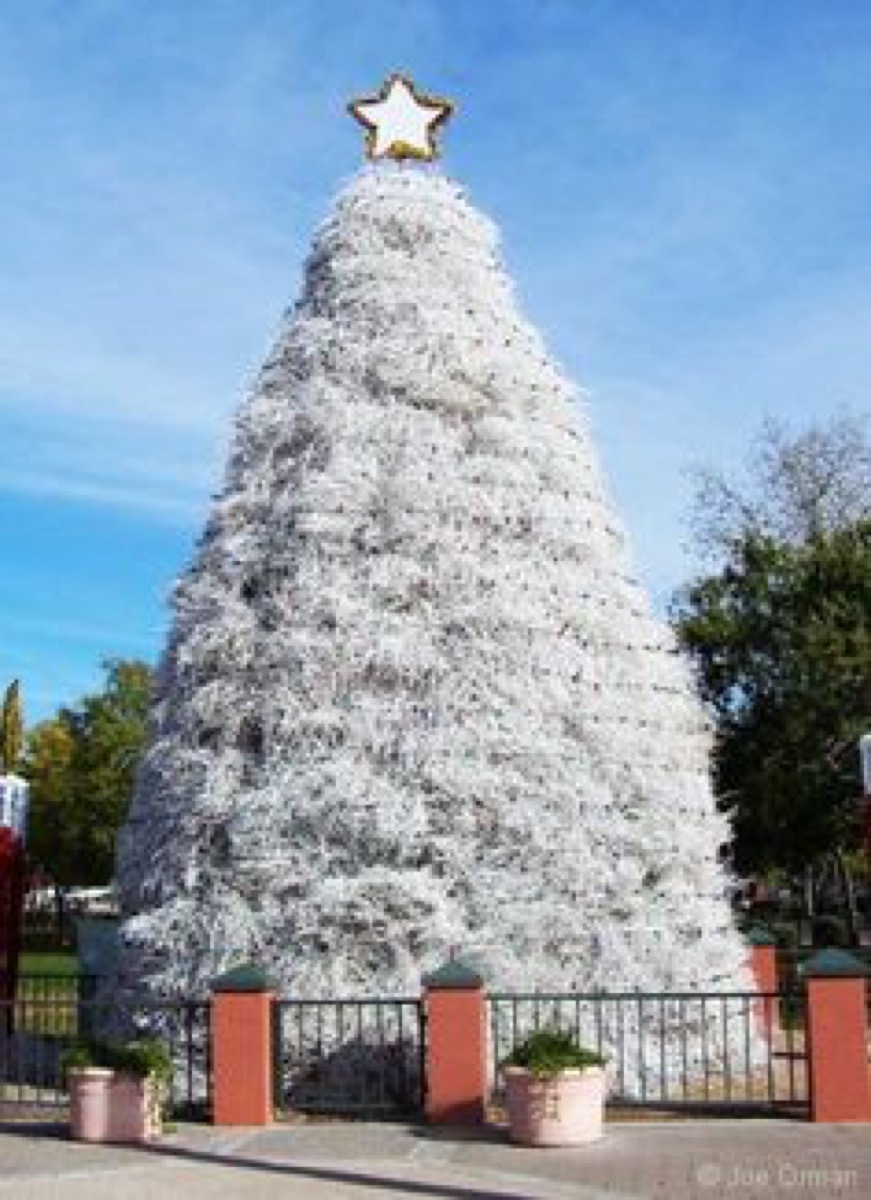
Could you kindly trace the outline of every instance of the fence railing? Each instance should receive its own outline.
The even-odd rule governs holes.
[[[30,889],[25,893],[21,915],[20,944],[22,951],[39,952],[68,952],[75,949],[78,939],[79,918],[112,916],[115,911],[113,898],[108,888]]]
[[[26,897],[21,920],[21,947],[22,951],[43,952],[68,952],[74,948],[76,943],[76,917],[80,914],[74,909],[66,906],[58,908],[53,905],[33,906]]]
[[[416,1115],[423,1106],[425,1032],[422,1005],[417,998],[367,999],[317,1000],[280,999],[275,1002],[274,1023],[275,1098],[278,1109],[374,1116]]]
[[[210,1003],[203,1001],[148,1001],[121,1004],[96,998],[96,981],[91,977],[21,977],[15,1001],[0,1001],[0,1115],[61,1115],[69,1105],[62,1065],[63,1051],[82,1038],[152,1036],[164,1041],[170,1052],[175,1067],[169,1088],[169,1112],[191,1117],[205,1115],[210,1103]]]
[[[79,1026],[81,1004],[95,998],[98,978],[88,975],[50,974],[30,975],[18,975],[15,997],[18,1027],[35,1034],[79,1036],[87,1032]]]
[[[609,1104],[654,1108],[697,1107],[805,1113],[809,1100],[803,989],[765,993],[493,993],[487,997],[494,1104],[502,1098],[501,1063],[529,1032],[545,1027],[562,1029],[608,1058]],[[203,1115],[211,1104],[210,1003],[204,1000],[120,1003],[100,994],[99,981],[91,976],[20,976],[15,1000],[0,1003],[0,1115],[59,1115],[68,1103],[60,1064],[64,1050],[80,1037],[148,1035],[164,1039],[175,1065],[170,1104],[177,1115]],[[388,1117],[417,1115],[424,1108],[426,1028],[423,1002],[415,997],[369,999],[279,999],[274,1004],[273,1057],[275,1104],[280,1110]]]
[[[606,1057],[610,1105],[662,1108],[712,1106],[770,1109],[806,1108],[808,1096],[803,997],[797,993],[680,993],[597,993],[583,994],[490,994],[489,1001],[492,1056],[495,1070],[494,1103],[502,1102],[503,1086],[500,1065],[519,1042],[535,1029],[554,1028],[570,1032],[579,1042]]]

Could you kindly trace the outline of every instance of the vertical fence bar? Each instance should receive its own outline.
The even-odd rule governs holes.
[[[408,1074],[408,1054],[406,1048],[406,1042],[404,1034],[403,1021],[403,1015],[404,1005],[401,1003],[397,1003],[397,1028],[398,1044],[400,1048],[401,1080],[401,1095],[404,1097],[410,1095],[410,1090]]]
[[[790,1103],[794,1102],[796,1098],[795,1075],[795,1020],[798,1014],[798,1009],[793,1003],[790,1007],[789,1018],[787,1022],[787,1054]]]
[[[418,1056],[418,1097],[420,1110],[425,1112],[427,1103],[428,1083],[426,1066],[428,1050],[427,1045],[429,1035],[425,1005],[418,999],[415,1003],[415,1008],[417,1015]]]
[[[727,1100],[731,1100],[732,1096],[731,1057],[729,1046],[728,997],[723,997],[721,1001],[722,1034],[723,1056],[723,1073]]]
[[[687,1041],[688,1031],[686,1017],[686,999],[682,996],[676,1000],[676,1011],[679,1034],[680,1090],[682,1100],[686,1102],[688,1089],[687,1071],[688,1061]]]
[[[307,1066],[305,1047],[305,1022],[306,1010],[304,1005],[301,1003],[297,1005],[297,1045],[293,1060],[295,1071],[298,1077]],[[292,1092],[296,1093],[297,1089],[296,1081],[294,1081]]]
[[[196,1083],[196,1029],[197,1013],[195,1004],[191,1001],[184,1004],[183,1022],[179,1022],[180,1033],[183,1037],[183,1049],[185,1065],[184,1079],[186,1092],[185,1100],[186,1110],[191,1114],[195,1113],[197,1088]]]
[[[363,1016],[363,1008],[362,1004],[357,1004],[357,1043],[359,1047],[359,1051],[360,1061],[365,1063],[365,1046]],[[365,1069],[361,1073],[360,1085],[361,1089],[361,1104],[365,1107],[368,1095],[368,1088]]]
[[[318,1073],[322,1078],[323,1070],[323,1016],[320,1004],[315,1003],[314,1007],[316,1023],[316,1053],[318,1065]]]
[[[276,999],[273,1004],[272,1014],[273,1030],[273,1105],[276,1110],[283,1110],[285,1105],[284,1064],[284,1037],[283,1022],[284,1010],[281,1001]]]
[[[704,1093],[706,1102],[710,1099],[709,1072],[708,1033],[707,1004],[706,997],[701,996],[701,1047],[704,1077]]]
[[[489,1001],[489,1010],[491,1025],[491,1043],[493,1051],[494,1088],[500,1088],[500,1063],[503,1056],[502,1049],[502,1035],[501,1031],[502,1015],[502,1001],[492,996]]]
[[[378,1100],[379,1106],[383,1111],[385,1104],[385,1068],[384,1053],[386,1046],[384,1033],[383,1008],[381,1002],[376,1002],[376,1021],[378,1037],[377,1075],[378,1079]]]
[[[778,1004],[778,997],[769,995],[764,998],[765,1028],[766,1056],[766,1073],[768,1094],[767,1098],[769,1102],[773,1103],[777,1101],[780,1096],[774,1069],[775,1040],[775,1027],[773,1006]]]

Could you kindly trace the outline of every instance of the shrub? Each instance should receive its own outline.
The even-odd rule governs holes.
[[[746,911],[746,916],[750,925],[768,926],[780,914],[780,909],[776,901],[770,900],[757,900],[750,905]]]
[[[69,1071],[98,1065],[90,1048],[85,1043],[77,1043],[62,1053],[60,1064],[65,1079]]]
[[[568,1033],[554,1029],[544,1029],[534,1032],[514,1048],[502,1065],[524,1068],[537,1077],[553,1076],[570,1069],[582,1069],[604,1065],[605,1059],[597,1052],[581,1046]]]
[[[61,1065],[65,1076],[72,1069],[91,1067],[105,1068],[140,1078],[151,1077],[161,1084],[169,1084],[173,1071],[172,1058],[163,1043],[155,1039],[141,1039],[125,1042],[92,1039],[77,1042],[62,1055]]]
[[[797,929],[795,923],[783,922],[779,922],[772,924],[769,928],[771,933],[775,940],[776,945],[779,949],[792,950],[796,949],[799,941]]]
[[[846,924],[841,918],[834,916],[822,916],[814,919],[812,929],[812,939],[814,948],[837,947],[846,947],[850,945],[850,940]]]

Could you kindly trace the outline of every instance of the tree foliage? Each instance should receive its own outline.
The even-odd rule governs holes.
[[[728,561],[718,572],[696,580],[678,597],[672,610],[679,636],[695,660],[703,693],[717,716],[718,733],[715,769],[719,797],[733,811],[737,865],[742,869],[798,868],[841,846],[848,848],[859,841],[857,738],[871,726],[871,521],[863,521],[846,528],[814,534],[799,545],[749,531],[733,543]]]
[[[36,726],[28,737],[23,770],[32,784],[28,847],[31,859],[44,867],[62,885],[106,884],[112,877],[117,831],[130,801],[138,759],[145,737],[151,674],[148,666],[138,661],[111,660],[106,663],[106,679],[103,691],[83,697],[75,707],[61,709],[55,717]]]
[[[19,680],[14,680],[6,689],[0,714],[0,771],[11,774],[16,772],[20,766],[24,737],[23,710]]]
[[[871,519],[871,436],[868,419],[842,411],[827,422],[815,423],[798,432],[775,420],[765,422],[751,452],[743,475],[700,466],[692,471],[696,488],[689,519],[694,546],[703,559],[722,561],[736,544],[749,537],[800,546],[815,538]]]

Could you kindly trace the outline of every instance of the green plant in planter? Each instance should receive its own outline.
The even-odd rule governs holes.
[[[110,1053],[113,1058],[113,1069],[120,1073],[128,1074],[141,1078],[150,1077],[164,1087],[168,1087],[173,1075],[173,1061],[165,1045],[156,1039],[138,1039],[121,1044],[114,1045]]]
[[[606,1059],[595,1051],[579,1045],[569,1033],[556,1029],[547,1028],[536,1031],[515,1047],[509,1056],[503,1061],[502,1065],[523,1068],[538,1078],[555,1076],[566,1070],[583,1070],[590,1067],[605,1066]]]
[[[163,1043],[156,1039],[143,1038],[124,1042],[95,1039],[88,1039],[75,1042],[61,1057],[61,1066],[65,1076],[72,1069],[94,1067],[107,1069],[139,1078],[152,1078],[165,1086],[172,1079],[173,1067],[172,1058]]]
[[[163,1106],[167,1097],[173,1074],[173,1060],[165,1045],[157,1039],[142,1038],[123,1042],[110,1040],[88,1039],[75,1042],[61,1057],[61,1068],[65,1079],[71,1070],[93,1067],[112,1070],[116,1073],[153,1081],[153,1113],[157,1126],[161,1123]]]
[[[65,1082],[71,1070],[84,1069],[99,1065],[90,1044],[83,1042],[76,1042],[61,1055],[60,1066]]]

